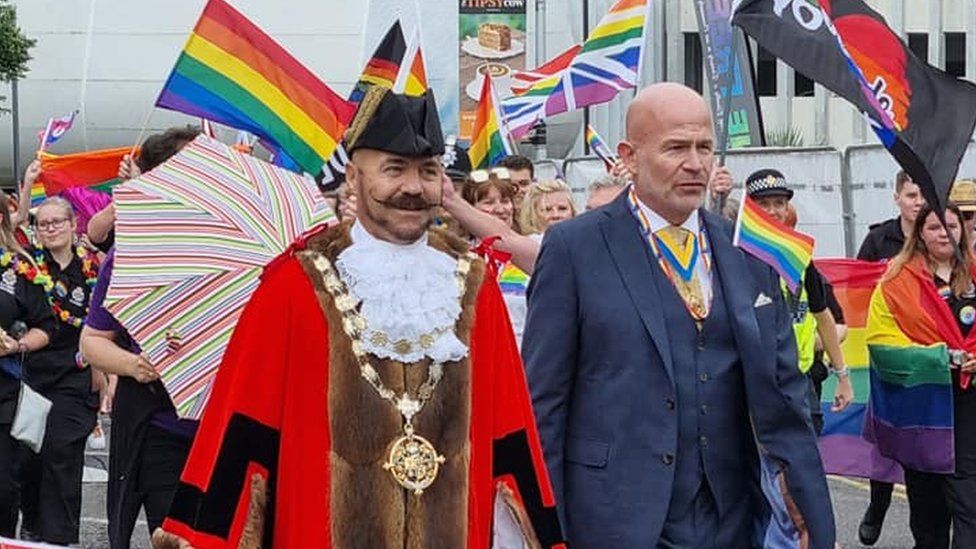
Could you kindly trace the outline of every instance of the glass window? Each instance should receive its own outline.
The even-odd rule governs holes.
[[[703,51],[701,41],[697,32],[686,32],[684,35],[684,72],[685,84],[700,93],[703,93]]]
[[[759,96],[772,97],[777,95],[777,58],[770,52],[761,46],[757,46],[757,92]]]
[[[966,74],[966,38],[965,33],[955,32],[948,32],[944,34],[945,42],[945,71],[949,74],[958,78],[963,78]]]
[[[928,58],[928,33],[908,33],[908,44],[909,48],[920,61],[927,62]]]

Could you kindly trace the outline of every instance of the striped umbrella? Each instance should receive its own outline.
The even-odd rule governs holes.
[[[161,166],[114,189],[117,214],[115,265],[105,304],[131,334],[155,366],[181,417],[198,419],[209,394],[212,381],[239,315],[257,286],[262,269],[307,230],[337,220],[311,180],[276,167],[202,135]]]

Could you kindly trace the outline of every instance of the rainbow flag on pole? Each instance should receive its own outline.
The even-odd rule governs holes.
[[[734,232],[733,243],[771,266],[779,273],[791,292],[796,292],[801,283],[803,274],[813,257],[814,239],[807,235],[798,232],[778,222],[763,211],[756,202],[747,196],[743,196],[741,205]]]
[[[483,82],[480,99],[472,132],[473,137],[469,151],[469,155],[473,169],[482,169],[493,166],[504,157],[513,153],[514,147],[510,144],[510,139],[498,106],[498,101],[495,95],[491,77],[485,75]]]
[[[214,122],[251,132],[282,151],[308,173],[318,175],[331,155],[354,113],[354,106],[339,96],[259,28],[223,0],[209,0],[157,100],[157,106],[208,119]]]
[[[609,171],[617,161],[616,157],[608,145],[592,126],[587,124],[585,138],[590,148],[600,159],[604,161],[606,169]]]

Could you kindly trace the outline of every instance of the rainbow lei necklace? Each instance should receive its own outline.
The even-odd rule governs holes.
[[[84,323],[84,318],[87,314],[88,308],[86,303],[84,315],[80,317],[74,316],[62,305],[62,301],[68,294],[66,285],[60,281],[54,281],[49,270],[43,248],[36,248],[34,256],[38,273],[34,278],[41,277],[42,281],[41,285],[47,294],[48,301],[56,317],[64,323],[79,329]],[[93,252],[81,245],[76,245],[75,250],[76,257],[81,261],[81,269],[84,276],[86,285],[91,288],[96,284],[98,273],[98,263]]]

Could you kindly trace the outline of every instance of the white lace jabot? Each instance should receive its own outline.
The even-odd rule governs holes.
[[[460,293],[455,274],[457,262],[450,256],[429,246],[426,233],[413,244],[399,245],[379,240],[368,233],[357,220],[351,228],[352,245],[341,252],[336,261],[336,269],[357,304],[361,303],[361,314],[368,324],[362,342],[365,350],[375,356],[410,363],[420,361],[426,356],[436,362],[447,362],[460,360],[467,356],[468,348],[455,336],[454,327],[461,313]],[[401,346],[393,345],[400,340],[411,344]]]

